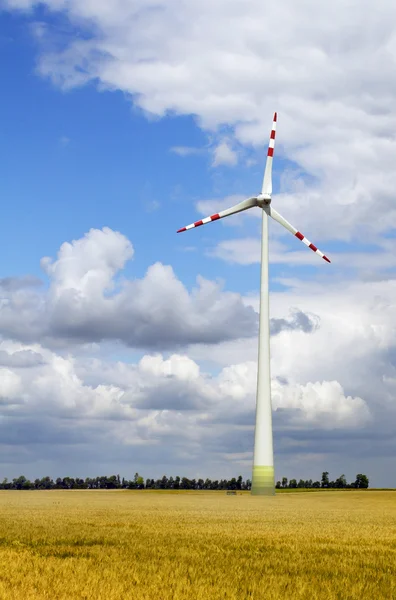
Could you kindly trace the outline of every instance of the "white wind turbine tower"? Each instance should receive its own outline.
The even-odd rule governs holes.
[[[260,292],[258,361],[255,437],[253,463],[252,486],[252,495],[275,495],[273,444],[271,394],[270,361],[269,293],[268,264],[268,215],[283,226],[312,250],[330,264],[330,260],[271,206],[272,186],[272,168],[277,118],[275,112],[269,144],[261,194],[257,196],[249,198],[234,206],[196,222],[178,230],[179,233],[257,206],[262,209],[261,279]]]

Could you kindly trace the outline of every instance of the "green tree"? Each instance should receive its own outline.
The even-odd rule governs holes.
[[[25,476],[22,475],[17,478],[14,478],[13,481],[13,487],[14,489],[21,490],[27,481],[28,481]]]
[[[335,480],[335,487],[338,488],[346,488],[347,486],[347,482],[344,474]]]
[[[324,472],[322,473],[321,486],[322,488],[326,488],[329,487],[329,474],[328,472]]]
[[[280,489],[281,487],[281,483],[282,482],[278,481],[276,483],[276,489]]]
[[[355,485],[354,487],[356,488],[367,489],[369,486],[369,481],[367,476],[363,474],[357,474],[356,476]]]
[[[112,475],[112,476],[104,478],[104,487],[106,487],[108,489],[116,489],[118,486],[118,482],[117,477],[116,475]]]
[[[161,480],[160,483],[160,489],[167,489],[168,487],[168,479],[166,475],[164,475]]]
[[[288,483],[288,479],[285,477],[283,477],[282,480],[282,487],[285,488],[286,488]]]
[[[227,489],[233,490],[236,490],[236,480],[237,479],[233,478],[228,482]]]
[[[43,488],[47,490],[55,488],[54,487],[54,483],[51,477],[47,476],[42,478],[42,484]]]
[[[289,483],[289,488],[297,488],[297,480],[295,479],[291,479]]]

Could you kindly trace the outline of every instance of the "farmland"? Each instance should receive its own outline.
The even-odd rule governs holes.
[[[223,492],[91,491],[55,491],[0,491],[0,599],[81,599],[110,600],[130,598],[137,599],[237,599],[252,598],[269,600],[281,598],[330,599],[392,598],[396,596],[396,492],[362,491],[307,493],[281,493],[272,498],[258,498],[244,492],[230,497]]]

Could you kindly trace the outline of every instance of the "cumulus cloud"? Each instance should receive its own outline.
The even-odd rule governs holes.
[[[276,335],[282,331],[299,330],[305,333],[310,333],[319,328],[320,319],[314,315],[309,315],[297,309],[293,313],[291,319],[280,318],[272,318],[270,321],[270,327],[271,335]]]
[[[65,292],[71,291],[81,297],[101,295],[114,289],[114,275],[125,266],[126,261],[131,259],[133,255],[133,248],[131,243],[120,233],[106,227],[101,230],[92,229],[82,238],[71,243],[67,242],[61,245],[56,262],[45,256],[41,261],[41,266],[50,278],[51,282],[51,295],[54,299],[58,299]]]
[[[117,282],[117,277],[127,261],[133,257],[133,245],[120,233],[105,228],[101,230],[91,230],[83,238],[62,245],[55,260],[43,257],[41,264],[49,279],[49,291],[39,293],[31,289],[15,289],[15,285],[3,288],[2,309],[0,315],[0,331],[4,336],[29,341],[58,339],[73,340],[83,343],[117,338],[130,346],[153,348],[169,347],[191,343],[216,343],[221,340],[239,338],[257,334],[257,315],[253,309],[245,306],[239,294],[223,291],[221,285],[198,277],[196,286],[190,293],[177,278],[171,267],[157,263],[149,267],[144,278]]]
[[[30,342],[47,340],[49,344],[99,342],[103,340],[119,340],[131,347],[164,349],[196,343],[215,344],[222,341],[257,336],[258,316],[254,309],[244,303],[241,295],[223,290],[220,284],[198,277],[196,286],[190,293],[176,276],[171,267],[158,263],[150,266],[142,279],[119,280],[120,271],[133,256],[133,246],[125,236],[108,228],[101,230],[93,229],[80,239],[62,244],[56,259],[42,258],[41,265],[49,279],[49,290],[40,292],[13,285],[4,290],[0,320],[0,332],[6,337]],[[284,328],[297,327],[306,328],[304,316],[300,315],[298,322],[278,321],[273,332],[277,333]]]
[[[66,422],[72,423],[82,439],[89,436],[95,422],[107,423],[111,432],[121,444],[136,445],[144,444],[155,445],[165,437],[176,436],[188,445],[190,439],[202,442],[214,427],[222,431],[244,427],[249,438],[253,431],[256,378],[256,362],[241,363],[224,368],[216,376],[205,373],[196,362],[184,355],[175,354],[165,359],[161,354],[145,355],[138,363],[112,362],[78,358],[70,355],[62,356],[43,347],[36,347],[45,360],[29,369],[1,368],[0,387],[1,409],[0,430],[9,429],[11,423],[33,423],[39,418],[42,443],[53,443],[53,423],[63,431]],[[283,409],[282,420],[288,424],[308,427],[313,424],[326,429],[347,429],[360,427],[368,421],[369,413],[365,401],[360,398],[345,397],[342,387],[336,382],[309,383],[305,386],[291,386],[273,380],[274,410]],[[32,430],[33,443],[29,435],[19,442],[26,445],[34,443],[36,432]],[[18,429],[14,436],[7,434],[8,443],[17,443]],[[302,415],[296,420],[293,409],[298,409]],[[32,347],[27,346],[21,351],[30,352]],[[292,408],[289,419],[286,412]],[[45,422],[49,430],[45,435]]]
[[[251,467],[255,411],[256,361],[240,362],[223,368],[216,374],[209,374],[195,361],[183,354],[146,354],[137,362],[112,361],[68,354],[63,356],[42,346],[20,344],[21,352],[37,352],[43,356],[43,362],[28,369],[0,369],[0,442],[3,466],[12,465],[14,475],[17,462],[29,476],[33,464],[54,476],[70,473],[85,476],[107,469],[124,471],[132,477],[136,467],[147,476],[161,476],[161,470],[169,474],[177,472],[216,477],[235,474],[235,469],[243,469],[249,477]],[[333,380],[298,384],[274,377],[272,382],[275,440],[278,470],[283,463],[282,455],[291,452],[301,457],[320,452],[327,454],[335,443],[344,444],[346,435],[353,440],[364,439],[367,452],[367,438],[380,445],[379,427],[373,429],[372,398],[370,406],[365,398],[346,394],[340,383]],[[15,343],[3,341],[1,346],[12,355]],[[393,448],[389,435],[387,448],[381,447],[387,457]],[[324,456],[318,469],[329,465],[328,457]],[[51,463],[48,462],[48,448],[51,448]]]
[[[0,349],[0,365],[8,367],[21,368],[26,368],[36,366],[44,362],[43,356],[39,353],[32,350],[20,350],[13,352],[9,352],[5,350]]]
[[[273,375],[284,377],[293,385],[305,385],[310,381],[331,381],[336,378],[351,396],[370,397],[376,405],[386,411],[394,411],[395,405],[389,398],[389,388],[383,377],[394,377],[395,367],[396,311],[395,280],[384,280],[379,282],[363,281],[335,282],[326,284],[325,294],[321,282],[311,281],[307,284],[297,280],[280,280],[287,288],[287,292],[273,292],[271,298],[273,318],[281,316],[289,305],[298,306],[306,315],[315,314],[320,318],[320,327],[308,336],[300,330],[279,332],[271,341]]]
[[[0,368],[0,398],[4,400],[9,400],[13,401],[20,391],[20,377],[15,373],[11,370],[6,368]]]
[[[338,381],[310,382],[305,385],[286,386],[275,380],[272,386],[272,400],[274,409],[281,408],[294,409],[298,411],[295,417],[296,423],[315,425],[320,428],[333,429],[338,426],[355,428],[366,424],[370,419],[371,415],[366,403],[362,398],[358,397],[345,396],[344,391]]]
[[[235,166],[238,161],[238,155],[236,151],[231,148],[229,141],[221,141],[215,148],[213,152],[213,166],[218,166],[222,165]]]
[[[22,289],[40,287],[43,283],[39,278],[32,276],[27,275],[23,277],[8,277],[0,279],[0,289],[3,291],[14,292]]]
[[[156,463],[163,458],[173,465],[183,464],[185,473],[194,465],[233,472],[236,464],[245,469],[250,468],[254,424],[257,340],[253,337],[243,340],[230,340],[214,345],[189,346],[188,353],[163,354],[149,353],[132,363],[61,354],[42,345],[2,341],[0,359],[7,364],[2,374],[0,429],[4,456],[14,448],[19,461],[42,460],[48,443],[63,462],[62,447],[69,446],[68,456],[75,456],[71,447],[80,448],[80,457],[89,458],[95,449],[105,462],[102,445],[112,449],[112,460],[124,460],[125,452],[121,448],[145,448],[144,459],[132,449],[135,460]],[[336,285],[327,287],[325,301],[319,284],[313,284],[309,291],[297,280],[288,282],[289,294],[273,293],[273,324],[276,334],[272,339],[272,385],[276,452],[278,467],[290,452],[301,459],[321,454],[315,468],[321,469],[336,443],[358,463],[360,456],[346,445],[345,436],[368,457],[374,443],[377,452],[389,457],[394,449],[392,434],[387,425],[394,417],[395,362],[394,341],[394,282],[351,282],[340,291]],[[199,363],[210,361],[222,365],[218,373],[207,372]],[[245,304],[257,307],[257,298],[242,299]],[[69,281],[69,276],[59,268],[59,281]],[[299,307],[290,313],[289,305]],[[43,357],[34,364],[36,355]],[[102,283],[111,281],[103,276]]]
[[[360,403],[359,398],[366,401],[373,419],[373,432],[385,431],[388,422],[394,419],[396,408],[395,399],[396,359],[396,329],[395,280],[337,281],[327,282],[325,288],[320,281],[314,280],[308,282],[295,279],[279,278],[278,283],[285,287],[280,291],[272,291],[270,304],[273,328],[282,323],[282,331],[271,337],[271,370],[273,378],[274,406],[281,408],[287,406],[289,411],[296,410],[293,425],[297,425],[299,415],[311,423],[314,430],[325,416],[319,416],[322,410],[331,410],[332,398],[336,397],[340,407],[348,411],[353,406],[352,417],[339,411],[346,423],[350,423],[355,419],[361,423],[368,418],[368,413]],[[241,342],[229,341],[213,346],[190,346],[188,355],[196,361],[213,361],[223,368],[230,364],[239,363],[241,356],[255,364],[257,357],[257,339],[247,339]],[[300,401],[307,408],[311,402],[316,405],[317,415],[311,420],[306,412],[300,413]],[[243,301],[257,310],[259,301],[258,296],[247,296]],[[291,306],[296,308],[287,318]],[[284,435],[284,429],[279,429],[279,436]],[[300,326],[305,323],[307,332]]]

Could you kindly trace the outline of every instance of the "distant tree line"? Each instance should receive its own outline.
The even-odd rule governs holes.
[[[281,481],[276,482],[276,489],[287,488],[303,488],[307,489],[312,488],[367,488],[369,487],[369,481],[367,476],[363,474],[357,474],[354,482],[348,483],[344,475],[342,475],[333,481],[329,481],[329,472],[326,471],[322,473],[321,481],[304,480],[300,479],[297,483],[296,479],[289,480],[284,476]]]
[[[85,479],[68,477],[53,479],[47,476],[33,481],[28,480],[25,476],[21,476],[9,482],[6,477],[0,485],[0,489],[12,490],[69,489],[170,489],[201,490],[251,490],[251,482],[248,478],[245,482],[241,476],[229,480],[191,479],[184,477],[176,476],[176,478],[164,476],[160,479],[148,479],[144,480],[137,472],[132,480],[121,479],[119,475],[103,476]]]
[[[251,490],[251,479],[244,481],[242,477],[218,480],[204,479],[189,479],[185,477],[168,477],[164,475],[161,479],[144,479],[137,472],[132,480],[121,479],[119,475],[103,476],[85,479],[68,477],[53,479],[48,476],[31,481],[22,475],[10,481],[6,478],[0,484],[0,489],[5,490],[93,489],[153,489],[210,490]],[[366,475],[358,474],[354,482],[348,484],[343,474],[334,481],[329,481],[329,472],[323,472],[321,481],[304,480],[288,479],[284,477],[276,483],[276,488],[369,488],[369,481]]]

